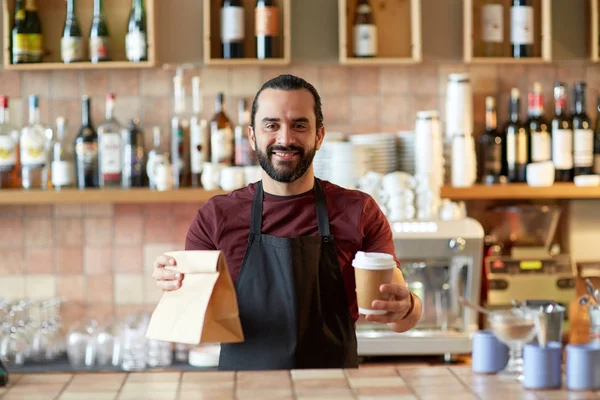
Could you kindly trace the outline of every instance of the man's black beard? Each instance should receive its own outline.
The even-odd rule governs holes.
[[[256,147],[256,155],[260,165],[265,172],[275,181],[283,183],[290,183],[295,181],[304,175],[311,165],[317,149],[314,147],[305,154],[304,149],[296,146],[268,146],[266,153],[263,152]],[[274,151],[291,152],[296,152],[299,154],[300,160],[295,168],[291,169],[294,161],[279,161],[277,166],[273,165],[272,157]]]

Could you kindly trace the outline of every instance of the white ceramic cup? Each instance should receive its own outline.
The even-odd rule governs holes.
[[[220,188],[220,175],[222,170],[228,166],[225,164],[212,163],[206,162],[203,166],[201,181],[203,188],[207,190],[215,190]]]
[[[156,189],[159,191],[164,191],[172,189],[173,185],[173,180],[172,165],[169,163],[157,163],[154,167],[154,181],[156,185]]]
[[[220,175],[220,187],[224,190],[230,191],[242,188],[245,186],[246,179],[244,167],[226,167],[221,170]]]
[[[555,169],[554,165],[551,161],[542,162],[532,163],[528,164],[526,168],[526,177],[528,185],[538,187],[553,186],[555,179]]]

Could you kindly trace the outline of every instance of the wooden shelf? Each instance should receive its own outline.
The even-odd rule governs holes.
[[[251,65],[262,66],[275,65],[287,65],[291,63],[291,0],[275,0],[280,11],[279,20],[280,35],[275,41],[276,53],[278,57],[264,60],[256,58],[255,19],[255,1],[243,1],[245,10],[245,21],[244,26],[245,30],[244,53],[245,57],[241,59],[223,59],[220,31],[220,13],[222,0],[203,0],[204,12],[203,24],[204,46],[204,64],[209,65],[247,66]]]
[[[551,0],[533,0],[534,14],[534,57],[517,59],[511,57],[510,28],[510,14],[511,0],[502,0],[503,12],[503,31],[504,37],[501,57],[485,57],[482,46],[482,37],[481,8],[485,0],[463,0],[463,57],[465,63],[523,64],[540,63],[547,63],[552,61],[552,42],[551,27],[552,23],[551,12]]]
[[[600,23],[600,4],[599,0],[589,0],[588,7],[588,30],[590,35],[589,38],[590,58],[592,62],[600,62],[600,49],[599,51],[600,41],[599,39],[600,31],[599,27]]]
[[[371,0],[377,30],[378,44],[378,57],[372,58],[359,58],[353,57],[353,25],[356,6],[356,0],[338,0],[339,28],[339,62],[344,65],[379,65],[412,64],[422,62],[421,0]]]
[[[6,70],[21,71],[54,70],[120,69],[129,68],[148,68],[156,66],[155,9],[155,0],[148,0],[144,1],[147,21],[147,31],[148,61],[136,63],[127,61],[125,50],[125,40],[127,24],[131,7],[131,0],[106,0],[104,5],[107,22],[110,34],[109,47],[109,55],[113,61],[98,63],[85,62],[68,64],[61,63],[60,43],[66,14],[66,0],[38,0],[36,3],[42,27],[44,52],[44,58],[42,63],[20,64],[11,64],[11,32],[14,22],[14,0],[2,0],[3,14],[3,63]],[[86,55],[90,56],[87,48],[89,41],[88,37],[93,13],[93,0],[77,1],[77,12],[86,47]]]
[[[72,189],[66,189],[59,191],[51,190],[38,190],[4,189],[0,190],[0,204],[7,205],[49,204],[106,203],[134,203],[138,204],[145,203],[170,203],[203,202],[216,195],[227,193],[226,191],[208,191],[201,189],[186,188],[161,192],[151,190],[147,188],[135,188],[131,189],[88,189],[84,190]]]
[[[533,187],[526,184],[486,185],[476,185],[466,188],[460,188],[448,186],[443,186],[440,197],[452,200],[525,200],[548,199],[561,199],[565,200],[580,199],[600,199],[600,186],[588,187],[584,187],[576,186],[572,183],[557,183],[549,187]]]

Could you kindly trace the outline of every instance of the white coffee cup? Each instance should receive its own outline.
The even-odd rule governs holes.
[[[387,284],[392,283],[393,271],[396,267],[396,263],[393,256],[389,254],[373,252],[366,252],[358,251],[352,263],[355,270],[355,275],[357,299],[359,313],[366,315],[370,314],[381,315],[386,314],[387,310],[381,310],[371,309],[372,300],[388,300],[390,295],[381,293],[380,288],[381,284]]]
[[[157,163],[154,167],[154,172],[153,176],[157,191],[164,191],[172,189],[173,185],[173,180],[172,165],[169,163]]]
[[[206,162],[203,165],[201,180],[202,185],[205,190],[216,190],[220,188],[220,175],[222,170],[228,166],[226,164],[210,163]]]
[[[220,186],[222,190],[230,191],[242,188],[245,186],[245,171],[243,167],[226,167],[221,170],[220,175]]]
[[[555,169],[554,165],[550,160],[545,162],[541,162],[531,163],[527,165],[526,170],[526,176],[527,182],[529,186],[539,187],[543,187],[552,186],[555,180]]]

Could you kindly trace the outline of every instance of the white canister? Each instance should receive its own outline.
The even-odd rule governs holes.
[[[445,135],[447,139],[451,139],[455,134],[460,134],[473,135],[473,110],[472,89],[469,73],[453,73],[448,76],[446,99],[446,131]]]

